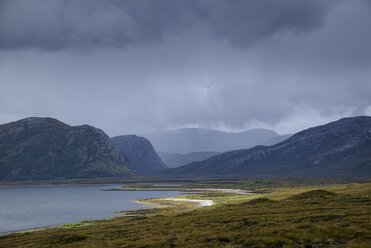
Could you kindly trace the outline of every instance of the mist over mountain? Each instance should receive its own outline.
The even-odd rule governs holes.
[[[261,144],[274,137],[279,136],[276,132],[266,129],[254,129],[242,132],[227,132],[209,129],[191,128],[180,129],[160,132],[142,135],[151,141],[156,151],[160,152],[177,153],[187,153],[203,151],[212,152],[221,152],[252,147]]]
[[[70,126],[53,118],[42,118],[32,117],[9,123],[0,125],[0,180],[27,180],[50,179],[90,178],[109,177],[123,177],[133,175],[125,160],[117,151],[109,137],[101,130],[88,125],[76,126]]]
[[[247,177],[278,177],[299,176],[322,177],[371,177],[371,117],[361,116],[360,117],[346,118],[320,126],[314,127],[300,132],[294,135],[290,138],[282,142],[272,146],[257,146],[250,149],[236,150],[220,154],[203,161],[193,163],[171,170],[170,174],[178,176],[224,176]]]
[[[128,165],[132,170],[141,174],[148,174],[157,171],[162,170],[167,168],[166,166],[159,156],[155,151],[150,141],[143,137],[138,136],[134,135],[123,135],[119,136],[113,137],[111,139],[113,143],[122,156],[128,161]]]
[[[174,168],[182,166],[195,161],[200,161],[205,160],[209,158],[218,154],[220,153],[218,152],[194,152],[183,154],[178,153],[174,153],[158,152],[159,155],[166,165],[170,168]]]
[[[281,135],[273,137],[272,138],[265,141],[262,145],[264,145],[269,146],[274,145],[288,139],[289,138],[293,136],[293,134],[283,134],[285,135]]]

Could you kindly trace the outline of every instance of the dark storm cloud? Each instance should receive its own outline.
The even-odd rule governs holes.
[[[24,48],[57,49],[72,47],[87,48],[105,46],[112,47],[124,47],[129,44],[146,43],[161,39],[164,34],[175,33],[200,25],[205,27],[205,32],[209,32],[216,37],[226,39],[239,46],[244,47],[262,38],[281,31],[291,31],[299,33],[310,31],[322,26],[327,13],[337,1],[327,0],[265,0],[234,0],[230,1],[220,0],[131,0],[124,1],[111,0],[2,0],[0,6],[0,49],[20,49]]]
[[[188,126],[237,130],[259,127],[272,128],[281,133],[292,132],[347,116],[371,114],[371,8],[370,1],[362,0],[327,1],[323,0],[245,0],[215,0],[153,1],[41,0],[0,0],[0,124],[29,116],[49,116],[58,118],[70,124],[92,124],[105,130],[111,135],[131,133],[142,133]]]
[[[322,26],[327,13],[336,2],[329,0],[315,0],[311,1],[303,0],[283,0],[279,1],[271,0],[264,1],[258,0],[236,0],[232,1],[216,0],[217,1],[209,0],[204,12],[204,19],[213,29],[217,34],[227,39],[240,46],[245,46],[262,38],[276,33],[282,31],[291,31],[299,33],[311,31]]]

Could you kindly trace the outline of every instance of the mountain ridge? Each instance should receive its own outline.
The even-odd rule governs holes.
[[[353,176],[358,177],[367,176],[371,176],[371,117],[363,116],[345,118],[323,125],[307,129],[297,133],[288,139],[271,146],[256,146],[252,148],[231,151],[220,154],[203,161],[198,162],[194,162],[172,170],[170,174],[181,176],[222,176],[239,176],[258,177],[281,176]]]

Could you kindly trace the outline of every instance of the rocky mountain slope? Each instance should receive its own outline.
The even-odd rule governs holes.
[[[201,161],[209,158],[218,154],[220,153],[218,152],[193,152],[185,154],[176,153],[172,153],[160,152],[158,153],[164,163],[170,168],[175,168],[196,161]]]
[[[194,128],[184,128],[175,130],[159,132],[150,134],[142,135],[150,140],[157,152],[180,153],[184,154],[186,153],[204,151],[221,152],[238,149],[249,148],[258,145],[264,144],[264,142],[274,137],[278,136],[278,134],[271,130],[265,129],[254,129],[242,132],[234,133],[215,130]]]
[[[324,125],[311,128],[298,133],[286,140],[273,146],[257,146],[251,149],[237,150],[220,154],[203,161],[189,164],[182,167],[170,170],[170,174],[178,176],[221,176],[254,177],[276,177],[301,176],[324,177],[371,177],[371,117],[360,116],[360,117],[346,118]]]
[[[121,154],[124,157],[128,160],[129,166],[131,169],[141,174],[147,174],[167,168],[166,166],[159,156],[155,151],[152,145],[146,138],[133,135],[124,135],[111,138],[112,142]]]
[[[41,118],[33,117],[6,124],[0,125],[0,180],[24,180],[82,178],[115,177],[124,177],[132,174],[126,162],[116,149],[108,136],[101,130],[88,125],[76,126],[70,126],[53,118]]]

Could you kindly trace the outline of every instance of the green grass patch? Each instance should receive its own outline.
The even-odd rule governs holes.
[[[89,225],[91,225],[91,221],[85,221],[83,222],[73,223],[69,223],[58,226],[58,228],[67,229],[76,228],[85,227]]]

